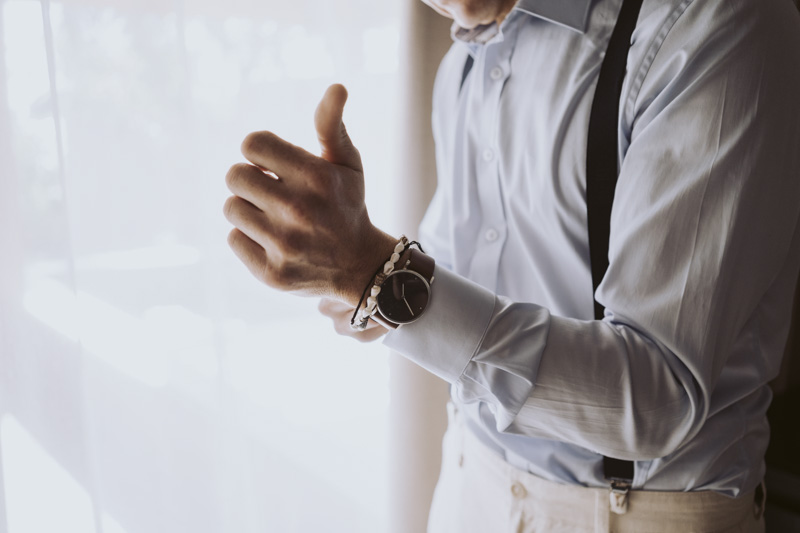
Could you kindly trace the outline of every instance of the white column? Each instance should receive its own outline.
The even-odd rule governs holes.
[[[441,440],[446,424],[445,402],[448,396],[447,384],[397,354],[392,354],[390,364],[390,500],[389,512],[391,533],[425,532],[430,502],[439,472],[441,457]],[[400,154],[401,168],[395,169],[394,190],[396,223],[408,237],[416,237],[416,230],[434,191],[436,182],[433,139],[430,124],[432,90],[436,68],[451,42],[449,34],[450,21],[440,16],[419,1],[407,2],[402,40],[402,65],[401,78],[404,82],[401,100],[398,104],[402,119]]]

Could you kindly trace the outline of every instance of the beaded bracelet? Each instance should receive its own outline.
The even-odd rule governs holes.
[[[356,307],[350,322],[351,328],[357,331],[363,331],[367,325],[370,317],[377,310],[377,296],[380,292],[380,286],[387,275],[392,272],[397,261],[410,244],[405,235],[402,235],[399,241],[395,247],[391,256],[375,273],[372,277],[373,281],[366,286]],[[364,301],[367,292],[372,286],[370,295],[367,299],[366,306],[361,310],[361,305]],[[358,322],[355,321],[358,316]]]
[[[415,241],[409,241],[405,235],[402,235],[394,250],[388,261],[378,268],[372,277],[372,281],[365,288],[351,318],[350,325],[353,330],[360,331],[365,330],[370,318],[377,310],[377,297],[381,290],[381,285],[386,278],[394,269],[396,264],[400,257],[410,246],[415,245],[422,251],[421,245]],[[365,307],[360,309],[368,290],[370,291],[370,295],[367,299]]]

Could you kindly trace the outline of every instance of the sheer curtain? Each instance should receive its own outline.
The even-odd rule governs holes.
[[[401,126],[415,94],[429,94],[432,72],[418,79],[402,59],[410,9],[404,3],[361,0],[232,1],[74,0],[0,0],[0,513],[0,533],[104,533],[316,531],[372,532],[389,530],[390,472],[413,462],[426,480],[422,500],[410,503],[423,518],[437,465],[436,451],[423,451],[424,462],[412,460],[388,444],[400,421],[429,437],[429,429],[416,423],[440,408],[406,402],[406,397],[436,386],[401,373],[390,412],[389,359],[380,345],[362,345],[337,337],[309,300],[282,295],[258,284],[226,247],[227,224],[221,214],[226,169],[241,158],[237,145],[250,130],[268,129],[314,151],[313,110],[328,83],[343,82],[351,92],[344,118],[366,166],[368,203],[374,222],[393,233],[407,232],[420,213],[401,215],[391,196],[418,188],[416,179],[433,180],[429,166],[398,189],[400,150],[415,155],[415,126]],[[404,531],[420,528],[420,517]]]

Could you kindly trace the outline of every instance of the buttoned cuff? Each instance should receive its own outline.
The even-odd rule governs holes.
[[[434,282],[431,287],[431,299],[424,316],[415,322],[404,325],[386,335],[383,344],[439,377],[454,384],[461,376],[480,345],[493,314],[496,298],[492,292],[437,265],[434,272]]]

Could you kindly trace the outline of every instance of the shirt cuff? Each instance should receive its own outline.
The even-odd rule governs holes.
[[[446,381],[454,383],[459,379],[480,345],[493,314],[496,298],[492,292],[437,265],[434,272],[434,281],[431,287],[431,298],[425,313],[418,321],[401,326],[384,337],[383,344]]]

